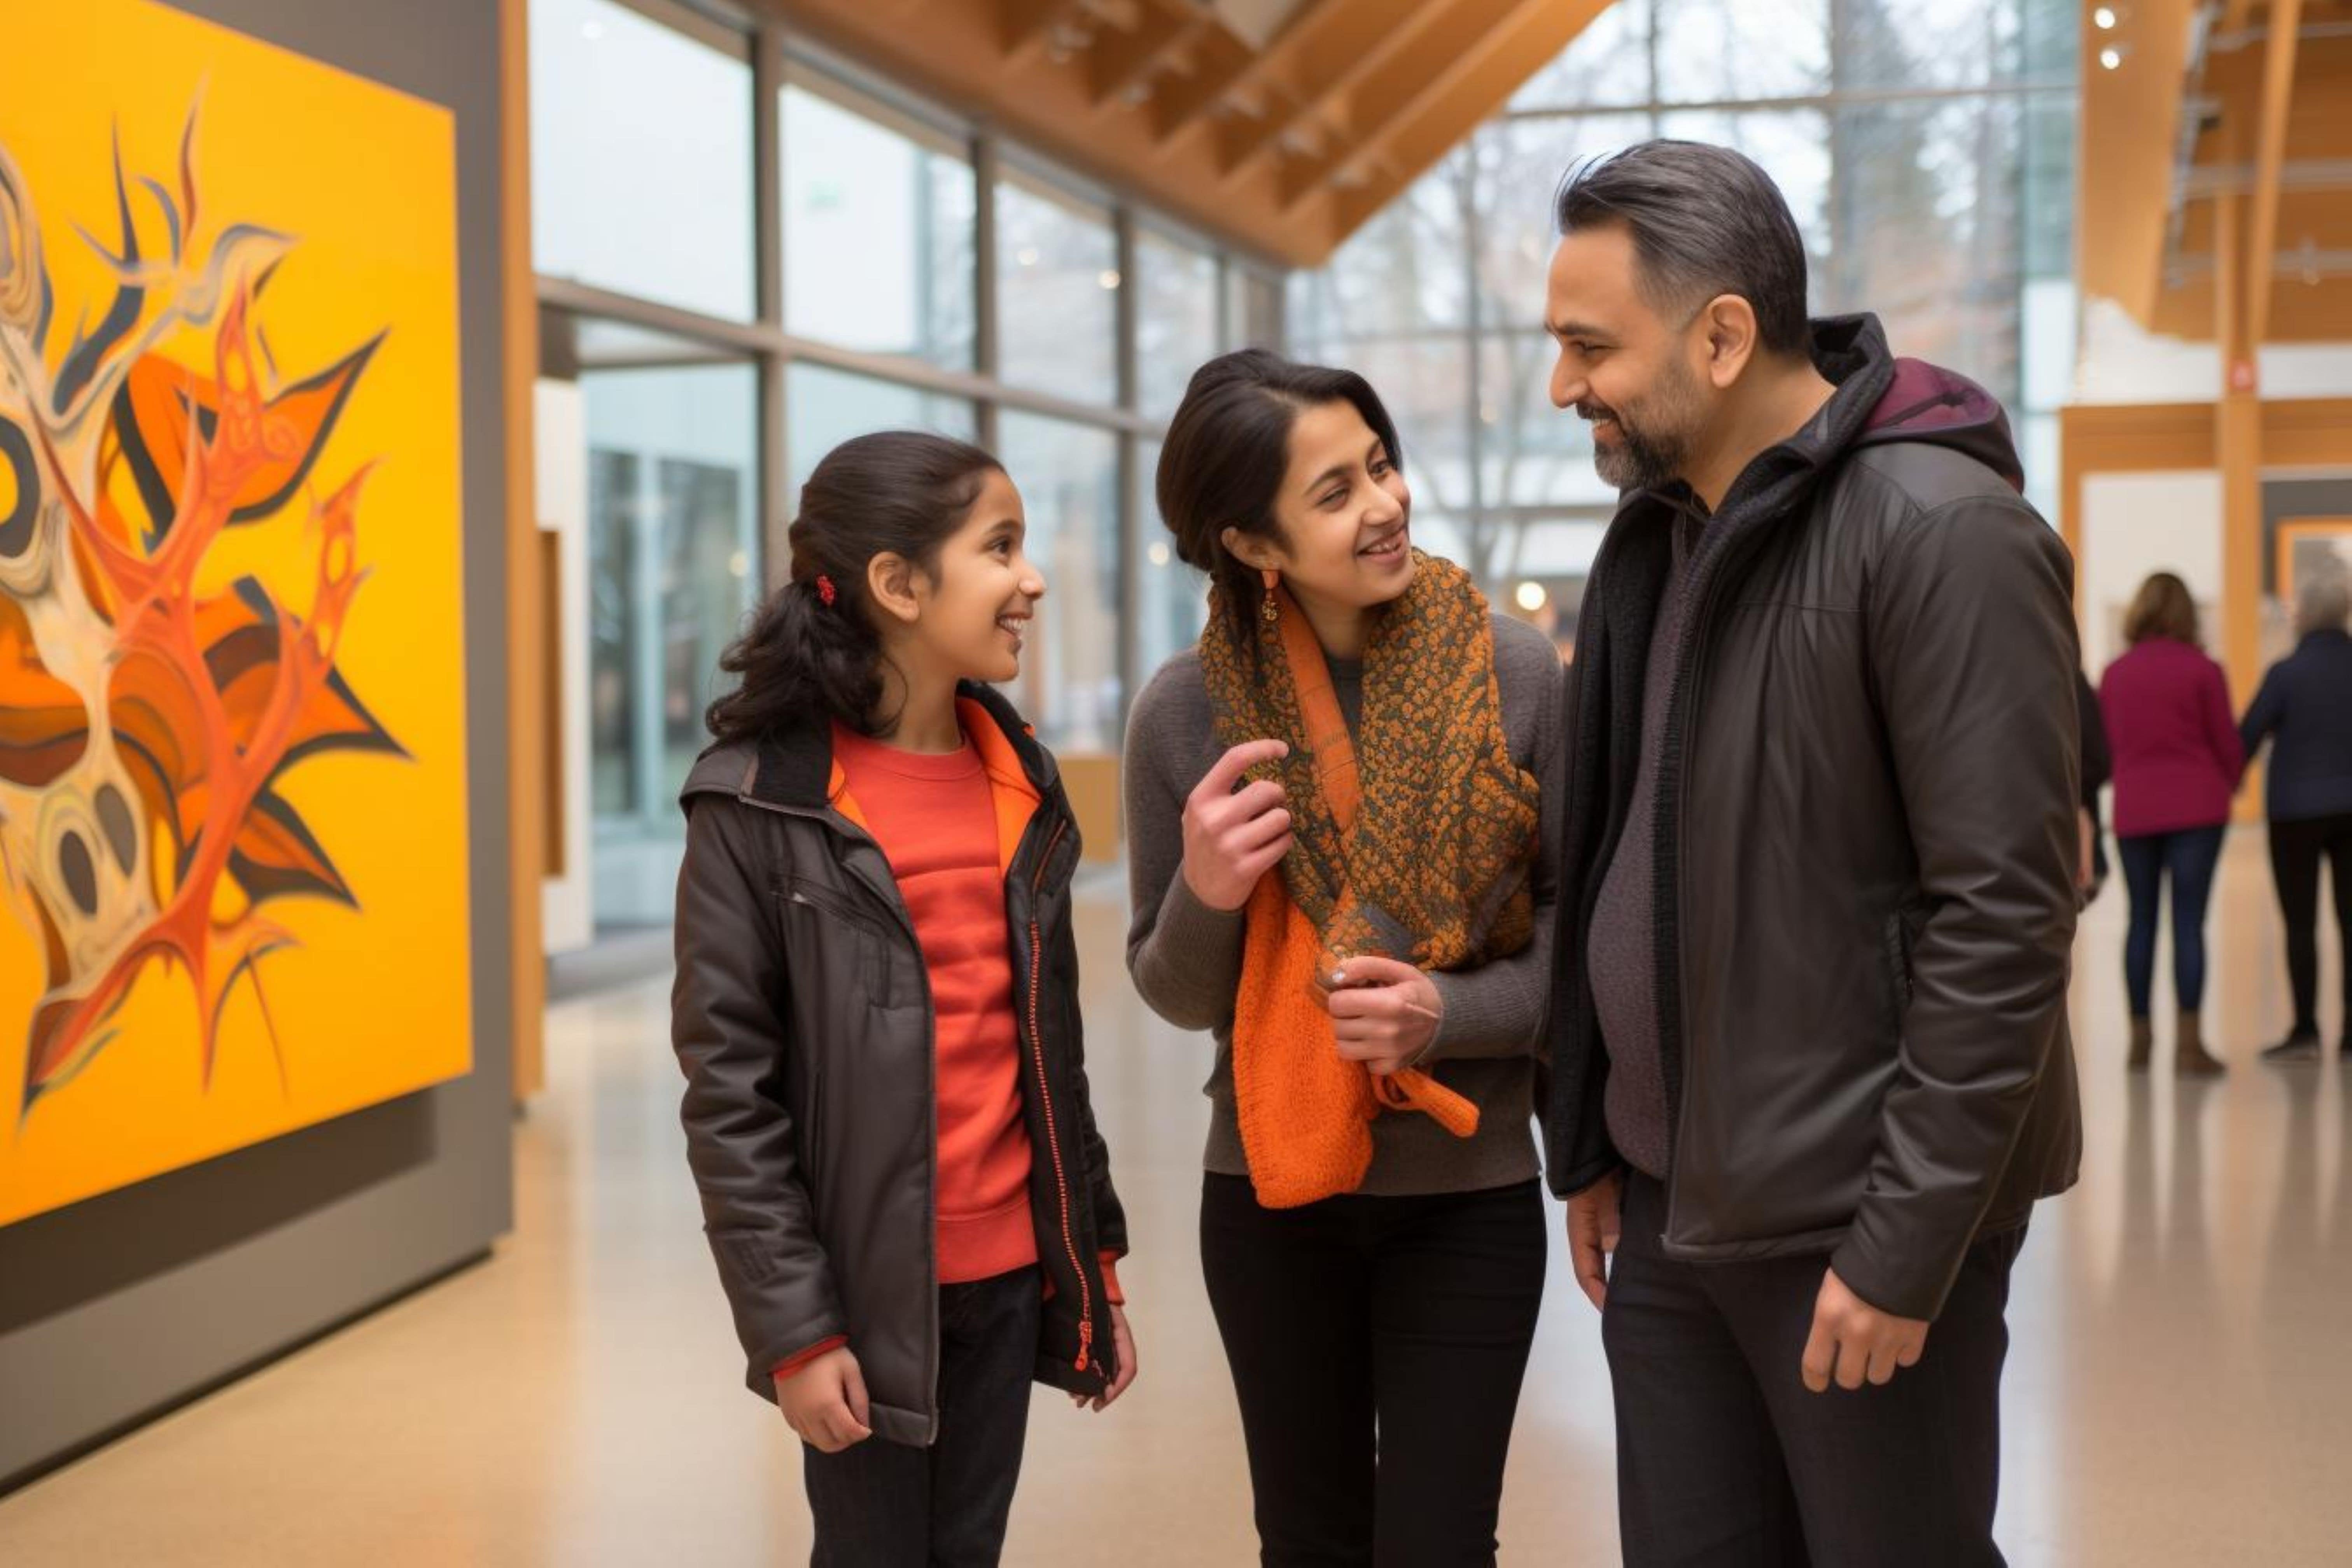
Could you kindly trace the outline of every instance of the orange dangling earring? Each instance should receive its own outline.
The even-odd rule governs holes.
[[[1279,571],[1265,569],[1262,574],[1264,591],[1261,603],[1261,620],[1269,630],[1279,625],[1280,613],[1276,595],[1281,581]]]

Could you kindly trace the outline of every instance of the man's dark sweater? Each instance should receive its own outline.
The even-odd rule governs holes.
[[[1676,646],[1684,624],[1689,570],[1706,525],[1702,514],[1689,510],[1676,518],[1673,569],[1658,607],[1645,673],[1640,756],[1633,799],[1592,918],[1588,953],[1594,999],[1611,1065],[1605,1090],[1606,1126],[1617,1151],[1635,1168],[1660,1181],[1667,1179],[1670,1142],[1657,1006],[1657,903],[1655,896],[1655,800]]]

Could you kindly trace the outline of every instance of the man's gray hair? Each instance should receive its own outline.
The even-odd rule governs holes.
[[[1731,294],[1747,300],[1756,313],[1762,347],[1774,354],[1801,357],[1808,353],[1807,262],[1803,240],[1780,190],[1758,164],[1735,150],[1697,142],[1655,139],[1570,168],[1555,195],[1555,220],[1561,236],[1614,222],[1625,224],[1633,243],[1643,295],[1662,313],[1693,312],[1717,296]]]
[[[2299,592],[2295,617],[2295,633],[2302,637],[2316,631],[2344,630],[2352,615],[2352,576],[2339,572],[2315,576]]]

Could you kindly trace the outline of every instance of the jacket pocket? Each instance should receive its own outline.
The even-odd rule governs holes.
[[[856,908],[848,897],[824,883],[795,877],[782,889],[788,939],[796,925],[814,942],[819,963],[829,968],[846,959],[851,963],[843,972],[864,989],[872,1004],[883,1006],[888,1000],[893,934],[876,915]],[[791,919],[795,910],[806,921]]]
[[[881,921],[869,911],[858,908],[850,897],[821,881],[796,876],[790,879],[785,890],[789,902],[858,927],[878,936],[885,934]]]

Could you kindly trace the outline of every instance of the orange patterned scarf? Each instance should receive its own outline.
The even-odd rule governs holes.
[[[1294,843],[1279,871],[1261,879],[1249,904],[1233,1045],[1237,1120],[1259,1201],[1266,1207],[1294,1207],[1359,1188],[1371,1163],[1370,1121],[1386,1110],[1425,1112],[1460,1138],[1477,1131],[1477,1108],[1429,1074],[1412,1068],[1382,1079],[1339,1056],[1323,989],[1336,965],[1355,955],[1389,956],[1433,972],[1467,969],[1522,950],[1533,936],[1528,870],[1538,846],[1538,783],[1510,760],[1501,718],[1489,606],[1465,570],[1415,552],[1416,574],[1405,595],[1381,612],[1365,652],[1360,735],[1348,733],[1321,648],[1287,591],[1276,589],[1277,623],[1254,618],[1250,648],[1215,605],[1199,649],[1222,746],[1272,737],[1289,742],[1289,756],[1253,772],[1284,784],[1293,819]]]

